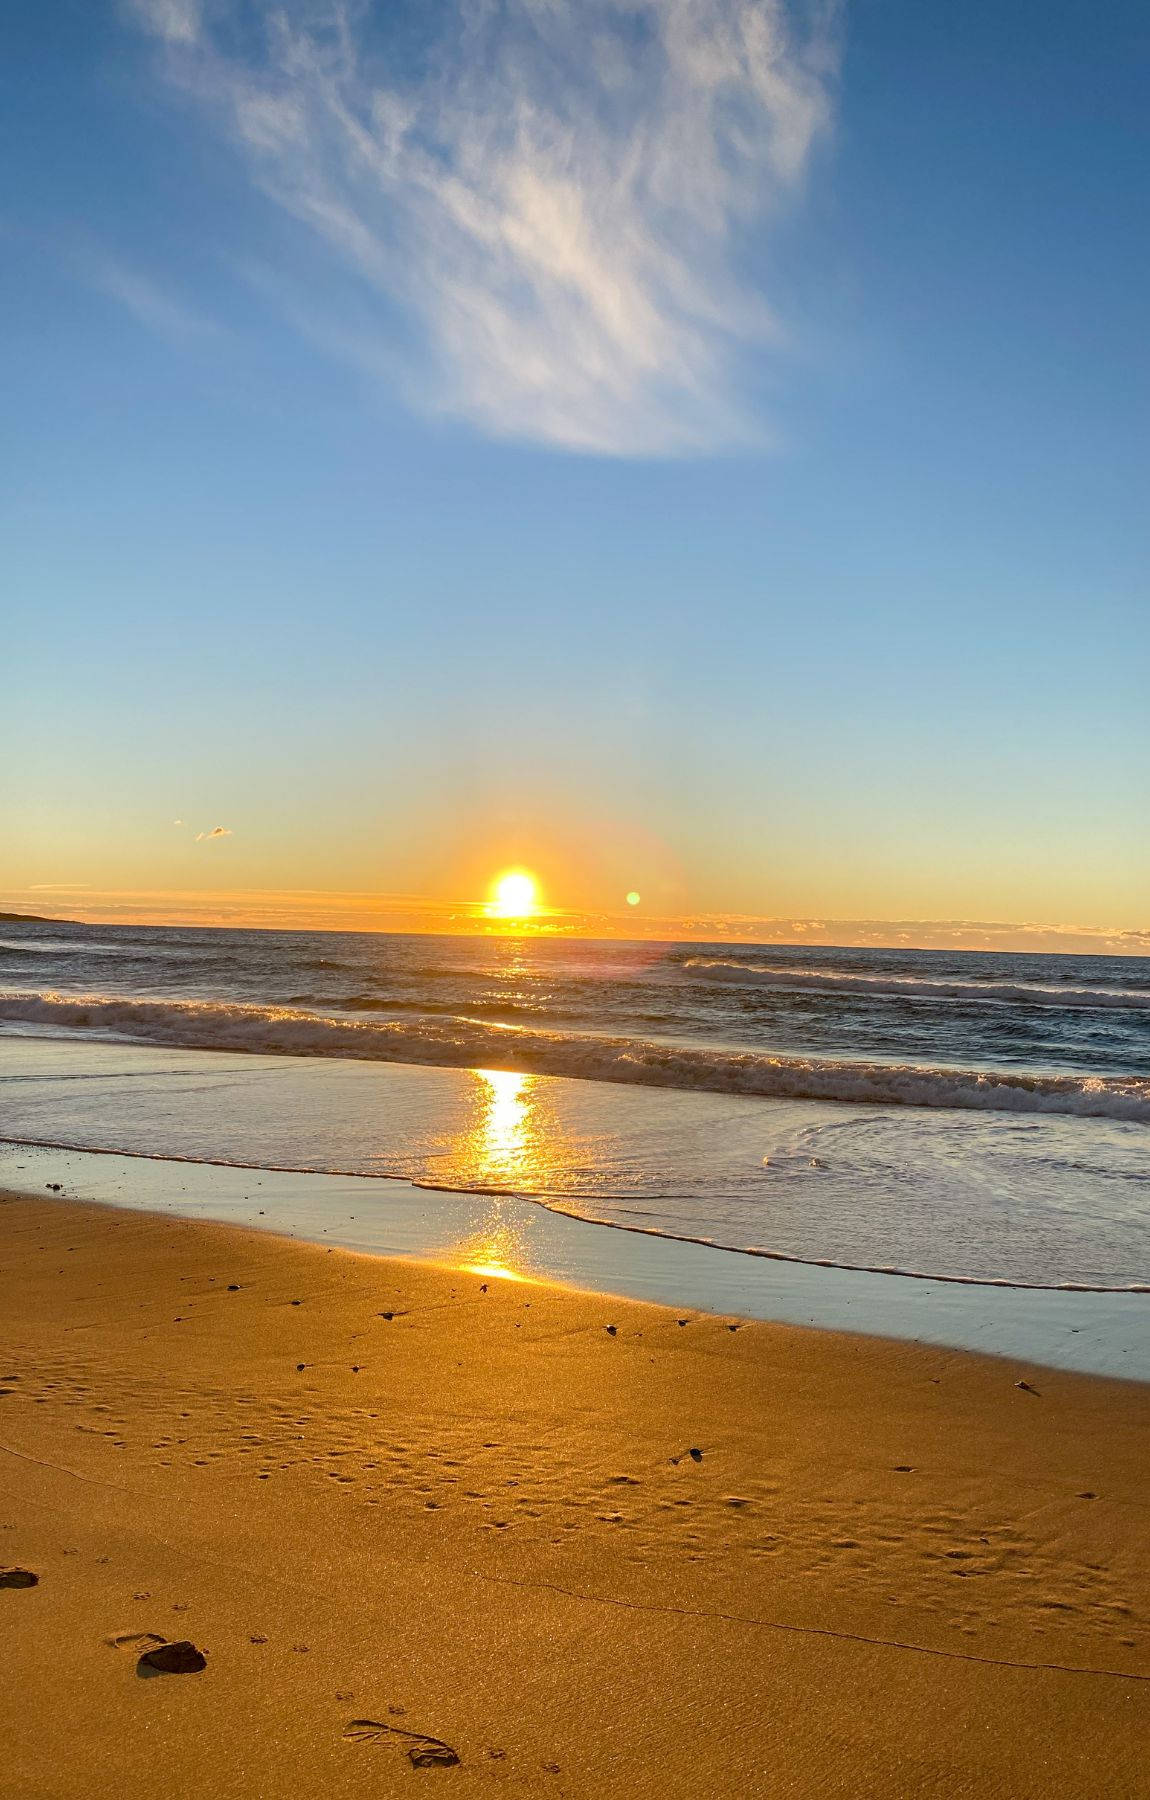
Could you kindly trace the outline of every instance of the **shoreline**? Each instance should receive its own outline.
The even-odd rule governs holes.
[[[344,1176],[105,1151],[73,1151],[0,1140],[0,1186],[40,1192],[59,1180],[77,1200],[234,1224],[383,1257],[477,1264],[588,1292],[747,1318],[943,1346],[1085,1373],[1150,1382],[1150,1298],[1135,1289],[1102,1291],[957,1282],[750,1254],[568,1214],[526,1198],[434,1189],[394,1176]]]
[[[1,1203],[2,1559],[40,1575],[36,1589],[2,1595],[11,1670],[0,1704],[14,1795],[83,1795],[159,1779],[182,1794],[398,1793],[412,1772],[401,1731],[433,1738],[460,1756],[450,1778],[460,1792],[588,1796],[818,1794],[1136,1796],[1150,1716],[1150,1595],[1142,1493],[1150,1439],[1150,1390],[1128,1382],[1059,1373],[907,1342],[728,1319],[433,1264],[353,1254],[242,1227],[21,1194]],[[208,1653],[204,1674],[137,1681],[131,1640],[143,1632],[190,1639]],[[67,1700],[73,1731],[45,1736],[38,1721]]]
[[[1136,1292],[1147,1284],[1142,1127],[1049,1120],[1039,1130],[993,1114],[911,1116],[912,1108],[883,1111],[681,1093],[607,1083],[426,1066],[176,1050],[158,1053],[138,1045],[0,1039],[5,1137],[16,1141],[82,1145],[93,1153],[152,1154],[233,1168],[325,1171],[339,1179],[363,1176],[403,1194],[409,1181],[446,1195],[531,1195],[509,1206],[542,1205],[644,1237],[718,1248],[782,1264],[921,1279],[931,1288],[1010,1284],[1009,1292]],[[1082,1157],[1096,1162],[1095,1181],[1073,1173]],[[1004,1205],[1000,1184],[1016,1183]]]
[[[476,1202],[510,1200],[591,1226],[727,1254],[848,1274],[875,1275],[965,1288],[992,1289],[1023,1293],[1103,1295],[1150,1295],[1150,1282],[1131,1282],[1119,1285],[1079,1281],[1031,1282],[1014,1279],[940,1273],[882,1264],[840,1261],[765,1247],[725,1244],[659,1227],[630,1224],[618,1218],[604,1219],[557,1203],[575,1197],[532,1192],[512,1187],[470,1187],[438,1183],[384,1171],[368,1176],[353,1170],[319,1170],[297,1165],[247,1162],[229,1159],[136,1150],[114,1149],[0,1135],[0,1154],[7,1150],[55,1151],[78,1157],[108,1156],[135,1161],[231,1171],[257,1175],[302,1175],[317,1180],[395,1182],[404,1188]]]

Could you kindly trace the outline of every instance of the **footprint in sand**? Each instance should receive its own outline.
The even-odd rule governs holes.
[[[116,1633],[104,1639],[106,1646],[115,1649],[133,1649],[140,1653],[163,1644],[167,1641],[161,1635],[143,1631]]]
[[[403,1750],[414,1768],[452,1767],[459,1764],[461,1758],[452,1747],[437,1738],[371,1719],[359,1719],[348,1722],[343,1735],[347,1741],[390,1743]]]

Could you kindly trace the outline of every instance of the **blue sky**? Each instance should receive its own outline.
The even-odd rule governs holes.
[[[1149,925],[1146,335],[1149,22],[1141,6],[856,3],[839,12],[721,0],[283,9],[174,0],[14,2],[6,10],[2,318],[7,410],[2,553],[14,676],[5,709],[7,903],[175,912],[188,896],[317,894],[469,897],[506,861],[528,862],[556,906],[608,912],[634,887],[651,915],[1039,921],[1137,930]]]

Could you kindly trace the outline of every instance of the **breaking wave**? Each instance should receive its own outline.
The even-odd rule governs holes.
[[[926,978],[775,966],[749,961],[693,957],[681,966],[708,981],[771,987],[797,992],[812,990],[842,994],[881,995],[938,1000],[970,1001],[1086,1010],[1116,1008],[1150,1012],[1150,989],[1131,989],[1033,986],[992,980],[958,982]]]
[[[989,1071],[803,1057],[680,1045],[635,1038],[552,1031],[459,1016],[412,1019],[338,1018],[281,1006],[10,992],[0,994],[0,1022],[109,1036],[194,1049],[414,1063],[456,1067],[501,1067],[556,1076],[723,1094],[929,1108],[1063,1114],[1150,1124],[1150,1080],[1135,1077]]]

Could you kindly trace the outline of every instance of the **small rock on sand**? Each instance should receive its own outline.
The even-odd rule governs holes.
[[[206,1657],[189,1639],[161,1644],[147,1651],[139,1658],[138,1669],[174,1674],[200,1672],[206,1668]]]
[[[407,1750],[408,1757],[414,1768],[452,1767],[459,1764],[460,1759],[456,1751],[446,1744],[430,1744],[426,1745],[414,1745]]]

